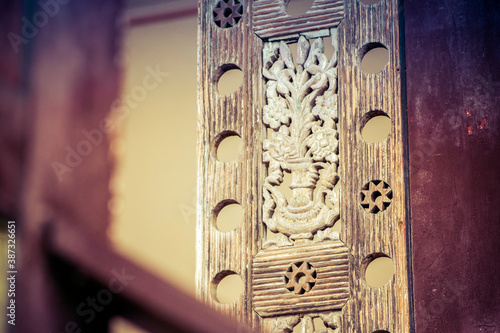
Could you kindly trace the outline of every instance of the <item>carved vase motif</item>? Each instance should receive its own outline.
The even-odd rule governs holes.
[[[338,180],[337,85],[337,50],[330,60],[324,53],[324,46],[322,38],[317,38],[312,44],[302,35],[298,41],[298,52],[295,63],[289,47],[284,41],[267,43],[264,47],[264,63],[263,74],[266,79],[266,104],[263,109],[263,123],[273,131],[263,143],[263,161],[267,164],[268,174],[264,184],[264,222],[270,231],[281,233],[292,240],[303,239],[313,239],[316,232],[332,226],[339,217]],[[284,171],[292,174],[292,198],[288,201],[277,188],[283,181]]]

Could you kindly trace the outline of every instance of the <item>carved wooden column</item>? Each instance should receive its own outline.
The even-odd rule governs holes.
[[[252,303],[248,299],[252,289],[251,280],[251,268],[252,256],[257,253],[263,228],[261,221],[261,195],[262,160],[261,153],[263,81],[261,74],[261,59],[263,42],[253,33],[252,22],[252,5],[251,1],[200,1],[199,36],[199,127],[198,178],[199,182],[198,197],[198,259],[197,286],[201,298],[217,309],[242,321],[255,323],[258,328],[257,316],[252,309]],[[245,284],[244,293],[235,304],[221,304],[216,299],[217,284],[225,277],[232,274],[238,274]],[[220,232],[216,227],[216,216],[225,205],[234,202],[241,204],[244,211],[243,221],[239,227],[229,232]],[[219,143],[225,138],[232,135],[238,135],[243,139],[244,149],[238,160],[224,163],[217,160],[216,151]],[[241,69],[243,73],[243,83],[235,92],[229,95],[219,94],[217,88],[218,79],[227,71],[232,69]]]
[[[283,0],[249,0],[200,1],[199,43],[199,131],[198,291],[201,299],[223,312],[248,322],[255,331],[289,332],[302,321],[302,332],[409,332],[409,322],[405,194],[398,15],[398,0],[384,0],[374,5],[364,5],[354,0],[316,0],[307,13],[296,18],[287,16]],[[391,257],[397,272],[386,285],[379,288],[368,287],[365,278],[366,266],[374,259],[381,256]],[[220,280],[228,274],[238,274],[245,283],[244,294],[233,304],[219,304],[215,291]],[[389,116],[392,125],[389,136],[380,143],[371,144],[362,141],[360,129],[369,119],[378,115]],[[231,202],[240,202],[245,213],[243,222],[234,230],[226,233],[218,231],[215,221],[220,208]],[[244,140],[244,150],[238,161],[221,163],[214,154],[222,137],[237,134]],[[385,47],[390,53],[390,62],[377,74],[362,73],[360,59],[374,47]],[[233,94],[222,96],[217,92],[216,83],[223,71],[239,67],[244,73],[243,85]],[[291,175],[292,197],[288,198],[279,190],[286,172]],[[335,51],[332,57],[325,56],[324,41],[330,39]],[[291,56],[290,43],[297,43],[297,57]],[[342,224],[341,235],[332,228],[339,220]]]

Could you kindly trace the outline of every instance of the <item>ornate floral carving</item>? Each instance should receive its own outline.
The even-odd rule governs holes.
[[[301,326],[300,333],[335,333],[339,332],[340,326],[340,314],[339,310],[334,312],[314,314],[306,314],[301,317],[297,316],[281,317],[277,318],[275,323],[273,332],[282,333],[289,333],[293,332],[294,327],[300,323]],[[320,325],[314,321],[314,318],[320,318],[324,326]]]
[[[297,59],[294,63],[289,47],[285,42],[275,43],[267,43],[264,48],[264,63],[263,74],[266,79],[266,92],[267,104],[263,109],[263,123],[275,131],[263,142],[263,160],[268,166],[268,174],[264,186],[264,222],[271,231],[281,233],[293,239],[312,239],[317,231],[331,226],[339,217],[337,181],[338,153],[337,113],[337,51],[330,60],[324,54],[323,40],[319,37],[312,44],[303,36],[299,38]],[[292,176],[292,198],[289,203],[284,196],[276,187],[283,183],[283,172],[290,172]],[[327,207],[326,200],[330,201],[332,208]]]
[[[297,316],[282,317],[278,317],[275,322],[273,332],[285,333],[289,333],[293,332],[293,328],[300,322],[300,318],[297,314]]]

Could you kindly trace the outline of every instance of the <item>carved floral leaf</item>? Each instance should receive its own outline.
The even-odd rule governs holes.
[[[323,41],[320,37],[313,42],[313,43],[310,49],[309,55],[304,65],[305,68],[308,68],[316,62],[317,55],[319,54],[323,54],[324,50],[324,46]]]
[[[304,36],[300,36],[297,47],[297,59],[296,61],[297,65],[303,65],[307,58],[309,52],[310,46],[309,42]]]
[[[268,248],[275,247],[292,246],[293,244],[294,243],[290,242],[289,238],[282,234],[279,233],[274,236],[276,238],[268,240],[263,244],[262,248],[264,249]]]
[[[279,52],[280,50],[280,55],[287,67],[293,70],[295,69],[295,66],[294,66],[292,54],[287,44],[283,41],[280,42]]]
[[[289,317],[279,317],[276,319],[273,332],[282,333],[291,333],[293,330],[294,326],[298,324],[300,321],[300,317],[298,316],[293,316]]]
[[[334,94],[333,90],[328,89],[323,95],[316,97],[316,105],[312,108],[312,113],[317,116],[321,119],[326,122],[330,119],[334,119],[334,120],[338,119],[337,102],[337,94]]]
[[[324,161],[326,157],[335,154],[338,147],[338,142],[336,138],[336,131],[330,128],[322,128],[318,126],[313,126],[312,131],[314,132],[306,139],[306,143],[309,148],[308,152],[314,161]]]
[[[329,313],[323,313],[319,314],[319,317],[323,320],[325,325],[329,328],[336,330],[339,328],[340,324],[340,318],[339,320],[340,315],[339,312],[333,312]]]
[[[318,237],[317,241],[332,240],[336,240],[340,239],[340,236],[338,232],[337,231],[333,231],[333,228],[328,228],[324,230],[319,230],[317,233]]]
[[[277,129],[283,124],[288,125],[290,121],[291,112],[288,108],[285,100],[281,98],[277,97],[270,97],[268,105],[264,106],[263,122],[273,129]]]
[[[299,150],[295,142],[289,136],[285,135],[281,132],[276,132],[272,140],[266,139],[263,143],[263,147],[266,152],[264,162],[268,159],[271,160],[271,159],[280,162],[285,162],[291,159],[295,159],[299,157]]]

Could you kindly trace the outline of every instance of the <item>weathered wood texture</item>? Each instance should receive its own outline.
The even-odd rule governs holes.
[[[409,128],[410,182],[413,246],[413,283],[415,303],[416,333],[439,332],[500,332],[500,266],[497,261],[500,250],[500,198],[498,194],[500,162],[500,69],[499,65],[500,43],[500,2],[487,0],[467,1],[428,1],[409,0],[405,2],[405,22]]]
[[[253,306],[256,312],[262,317],[285,315],[293,315],[301,313],[326,311],[340,308],[345,304],[349,297],[348,249],[341,241],[335,242],[319,243],[312,246],[295,245],[292,252],[288,246],[274,249],[262,250],[255,256],[253,266]],[[294,280],[296,276],[312,276],[305,292],[299,289],[304,285]],[[306,259],[310,273],[306,273],[298,267],[293,267],[294,272],[288,267],[301,263]],[[287,275],[289,282],[285,286],[283,272],[292,273]]]
[[[357,1],[347,1],[344,20],[339,27],[339,54],[340,142],[341,215],[343,226],[341,238],[351,250],[351,297],[343,311],[343,330],[350,332],[374,332],[381,329],[390,332],[409,332],[409,309],[406,246],[406,217],[403,148],[403,125],[401,107],[401,92],[398,0],[384,0],[374,5],[364,5]],[[363,186],[374,179],[386,182],[392,188],[393,196],[392,201],[387,209],[375,214],[369,213],[362,208],[360,195]],[[368,112],[378,110],[385,112],[391,118],[391,130],[387,139],[379,143],[366,143],[361,136],[362,117]],[[367,285],[364,275],[368,257],[381,255],[389,256],[394,262],[395,274],[389,283],[379,288],[374,288]],[[389,62],[383,70],[374,74],[368,74],[361,71],[360,61],[364,47],[370,43],[381,43],[389,52]]]
[[[252,322],[256,331],[258,326],[258,319],[247,299],[251,293],[250,264],[253,256],[257,251],[260,229],[256,227],[256,222],[261,220],[260,206],[262,195],[260,187],[261,153],[261,123],[262,95],[261,58],[262,42],[253,32],[252,23],[252,1],[242,1],[243,9],[242,19],[232,28],[221,28],[215,24],[213,10],[218,1],[200,1],[199,30],[199,66],[199,96],[198,209],[197,245],[198,249],[197,283],[200,299],[226,314],[231,316],[242,322]],[[235,230],[228,232],[219,232],[215,226],[215,208],[228,199],[236,201],[242,206],[244,213],[242,222]],[[243,293],[235,304],[221,304],[215,298],[216,281],[230,273],[237,273],[245,285]],[[241,156],[237,160],[223,163],[216,159],[216,146],[218,139],[229,131],[236,133],[243,139],[243,148]],[[222,95],[217,92],[217,80],[228,64],[239,67],[243,73],[243,83],[233,94]]]
[[[298,39],[299,35],[305,32],[327,29],[337,26],[343,17],[343,0],[321,0],[315,1],[307,13],[298,17],[291,17],[287,15],[284,1],[280,0],[258,0],[254,2],[254,10],[255,14],[254,21],[254,26],[256,34],[263,39]]]
[[[405,190],[403,148],[403,124],[401,112],[401,92],[398,1],[386,0],[369,6],[350,0],[345,2],[345,14],[337,2],[330,3],[337,18],[326,27],[320,23],[301,26],[301,37],[289,35],[295,21],[274,19],[282,14],[283,6],[276,1],[254,1],[254,27],[265,23],[271,42],[263,43],[252,34],[252,1],[243,2],[245,10],[241,21],[232,28],[222,29],[213,22],[216,1],[200,1],[199,99],[199,144],[198,289],[201,298],[216,308],[241,320],[250,320],[254,330],[287,332],[301,321],[304,331],[315,330],[313,319],[320,318],[328,328],[343,332],[410,331],[407,265]],[[245,221],[234,231],[222,234],[213,226],[217,208],[227,199],[242,203]],[[223,163],[216,161],[214,145],[225,131],[237,132],[244,139],[245,149],[239,161]],[[364,276],[367,263],[379,256],[388,256],[394,261],[396,273],[385,286],[378,288],[368,286]],[[221,277],[233,273],[240,274],[245,284],[244,294],[234,304],[222,305],[215,298],[215,288]],[[214,85],[222,65],[235,64],[244,71],[244,85],[231,96],[219,96]],[[364,142],[360,132],[365,120],[382,112],[391,118],[391,132],[385,141],[373,144]],[[361,73],[360,60],[365,52],[377,45],[387,48],[390,54],[389,64],[378,74]],[[347,273],[350,277],[331,295],[322,295],[321,291],[331,284],[320,279]],[[348,258],[327,258],[319,249],[339,243],[350,250]],[[285,173],[292,173],[292,198],[286,199],[279,189]],[[314,37],[331,35],[336,54],[330,59],[323,54],[323,40]],[[366,197],[371,191],[378,192],[382,200],[379,213]],[[297,59],[293,59],[290,49],[281,39],[298,43]],[[341,237],[331,227],[340,218],[343,227]],[[345,15],[337,30],[338,18]],[[320,270],[331,264],[326,273]],[[272,231],[276,238],[268,239]]]

